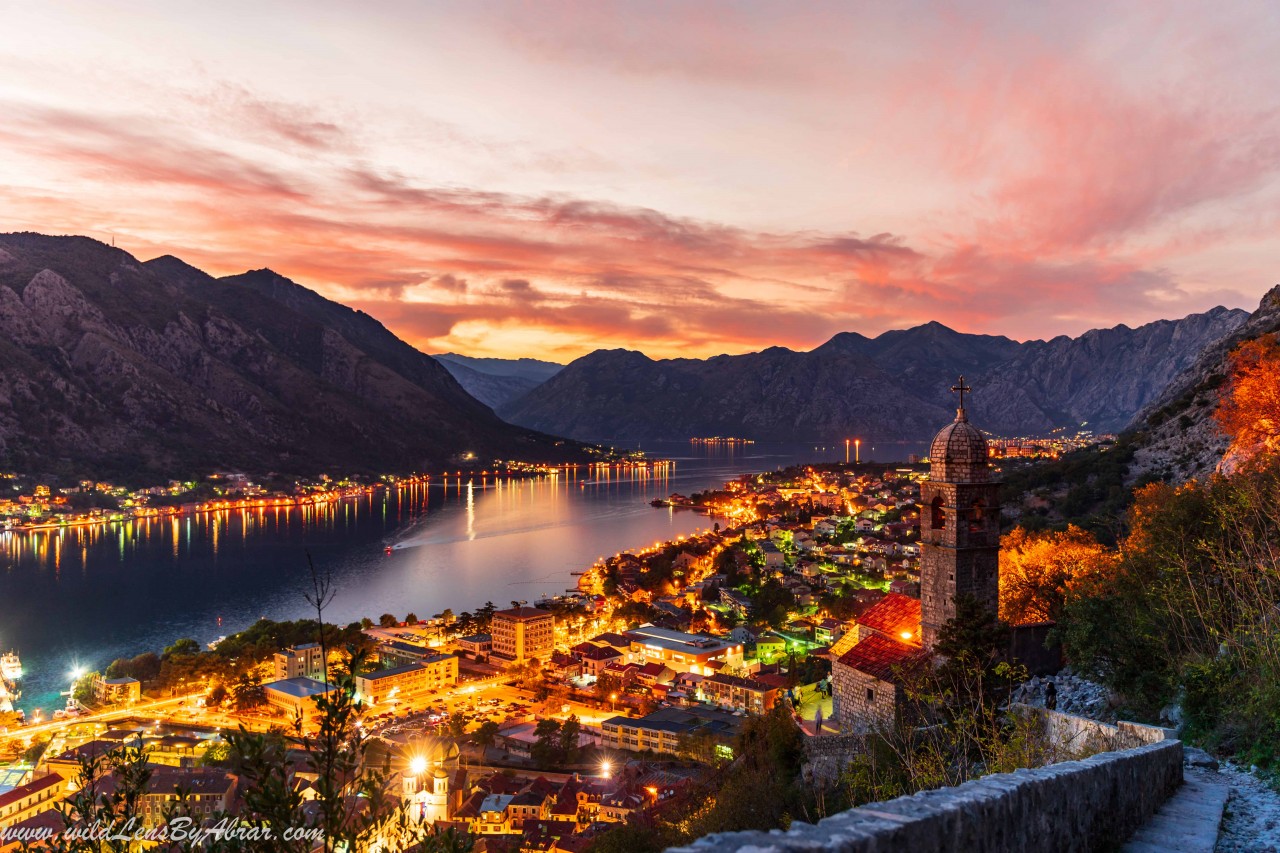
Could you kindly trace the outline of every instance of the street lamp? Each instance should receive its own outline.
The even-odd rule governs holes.
[[[602,776],[607,779],[610,778],[612,766],[610,760],[603,760],[600,766]]]

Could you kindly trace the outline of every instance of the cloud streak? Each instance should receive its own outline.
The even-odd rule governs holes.
[[[307,48],[281,44],[281,74],[246,40],[225,48],[259,72],[246,79],[206,56],[171,81],[135,68],[118,99],[95,96],[89,57],[44,76],[59,83],[0,87],[0,206],[10,227],[114,236],[138,255],[172,253],[219,274],[266,266],[371,313],[423,349],[571,358],[597,347],[631,346],[655,355],[706,355],[780,345],[809,349],[840,330],[877,331],[937,319],[957,328],[1029,338],[1252,302],[1270,280],[1251,280],[1275,248],[1280,197],[1280,105],[1242,90],[1277,91],[1248,76],[1279,44],[1254,18],[1235,12],[1211,20],[1177,9],[1153,26],[1140,4],[1073,16],[1039,7],[1014,20],[995,9],[925,5],[930,14],[811,7],[795,10],[738,3],[653,7],[568,4],[495,16],[476,6],[451,7],[432,22],[451,38],[426,46],[402,39],[394,17],[329,21],[323,44],[340,44],[356,89],[331,76]],[[309,87],[301,68],[330,82]],[[1195,63],[1169,62],[1175,47]],[[407,29],[419,9],[400,8]]]

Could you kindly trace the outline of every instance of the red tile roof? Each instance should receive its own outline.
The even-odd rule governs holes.
[[[919,643],[921,627],[921,604],[919,600],[899,593],[889,593],[857,619],[857,624],[898,639],[903,631],[911,632],[913,642]]]
[[[927,658],[922,649],[877,634],[873,634],[861,641],[839,659],[840,663],[883,681],[890,682],[896,680],[898,675],[917,666]]]
[[[0,808],[6,807],[27,797],[33,796],[50,787],[57,786],[63,782],[63,777],[56,773],[51,773],[45,776],[14,788],[6,793],[0,795]]]

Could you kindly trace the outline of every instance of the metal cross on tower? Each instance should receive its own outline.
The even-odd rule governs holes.
[[[964,406],[964,394],[972,391],[972,388],[966,385],[963,375],[960,375],[958,384],[950,388],[951,392],[958,392],[959,396],[959,409],[963,410]]]

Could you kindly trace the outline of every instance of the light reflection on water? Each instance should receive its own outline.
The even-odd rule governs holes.
[[[307,554],[334,578],[337,595],[326,617],[343,623],[390,612],[401,618],[411,611],[426,618],[448,607],[460,612],[491,600],[500,606],[564,591],[573,585],[573,575],[603,556],[701,530],[711,523],[704,516],[649,506],[653,497],[704,490],[737,475],[802,462],[843,458],[843,447],[699,446],[675,444],[645,448],[652,454],[677,460],[670,469],[590,472],[526,481],[452,477],[318,505],[276,506],[179,517],[139,519],[106,527],[85,527],[20,536],[0,534],[0,650],[18,649],[26,671],[22,708],[52,710],[74,664],[100,668],[114,658],[162,648],[182,636],[204,643],[245,627],[261,616],[275,619],[306,618]],[[889,451],[899,458],[921,449],[904,445]]]

